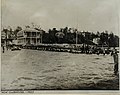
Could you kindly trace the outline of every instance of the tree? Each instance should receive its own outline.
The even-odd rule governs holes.
[[[17,39],[17,33],[22,30],[22,27],[18,26],[17,27],[14,31],[15,39]]]
[[[5,43],[7,47],[7,45],[8,33],[9,30],[7,28],[3,28],[3,32],[5,33]]]
[[[63,39],[65,35],[63,32],[58,32],[54,35],[57,37],[58,41],[56,42],[61,43],[63,42]]]

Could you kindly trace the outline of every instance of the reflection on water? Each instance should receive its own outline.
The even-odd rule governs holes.
[[[2,87],[3,91],[5,89],[68,89],[73,86],[78,85],[78,86],[82,84],[82,85],[88,83],[95,82],[99,80],[112,78],[113,72],[113,64],[109,64],[112,63],[113,63],[112,57],[108,55],[105,57],[101,55],[95,55],[75,54],[67,53],[61,52],[63,53],[57,52],[40,51],[34,50],[22,50],[20,51],[9,51],[2,54]]]

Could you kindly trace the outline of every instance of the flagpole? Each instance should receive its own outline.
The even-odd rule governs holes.
[[[78,40],[78,9],[75,11],[77,12],[76,19],[76,46],[77,48]]]

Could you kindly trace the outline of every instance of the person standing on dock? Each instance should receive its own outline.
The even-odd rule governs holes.
[[[118,73],[118,53],[116,49],[115,49],[113,54],[114,64],[114,74],[117,75]]]

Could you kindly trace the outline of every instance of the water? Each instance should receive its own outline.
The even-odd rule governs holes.
[[[39,51],[37,50],[22,50],[20,51],[8,51],[4,53],[2,53],[2,90],[10,89],[8,90],[17,89],[74,89],[81,85],[84,85],[90,83],[95,83],[101,80],[113,78],[112,76],[113,74],[113,58],[109,55],[104,56],[102,55],[94,55],[78,54],[74,54],[62,52]]]

